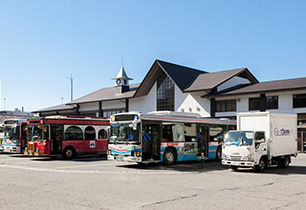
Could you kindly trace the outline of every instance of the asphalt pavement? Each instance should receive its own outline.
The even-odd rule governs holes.
[[[234,172],[217,161],[206,161],[202,170],[200,162],[190,162],[180,163],[170,166],[165,166],[161,164],[141,165],[131,163],[111,161],[98,157],[84,157],[71,160],[59,159],[55,160],[39,157],[27,157],[17,154],[0,154],[0,209],[29,209],[33,210],[40,209],[146,209],[245,209],[251,210],[256,209],[306,209],[306,154],[299,154],[297,158],[293,158],[289,168],[268,168],[262,173],[258,173],[253,170],[241,170]]]

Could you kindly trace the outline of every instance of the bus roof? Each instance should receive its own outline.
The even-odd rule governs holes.
[[[112,116],[121,115],[138,115],[141,119],[155,121],[161,121],[176,122],[193,123],[214,124],[222,124],[229,125],[227,124],[236,125],[236,121],[227,119],[205,118],[199,117],[197,113],[191,113],[175,112],[171,112],[167,111],[165,112],[150,112],[146,114],[143,114],[139,112],[134,112],[120,113],[112,115],[111,117],[112,119]]]
[[[95,117],[75,116],[67,116],[57,115],[55,116],[51,116],[36,118],[30,119],[28,120],[28,124],[77,124],[90,125],[88,124],[97,125],[109,125],[109,118]]]

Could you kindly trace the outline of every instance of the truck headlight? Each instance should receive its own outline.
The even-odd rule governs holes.
[[[253,155],[252,154],[248,154],[250,155],[244,156],[243,155],[242,160],[249,161],[253,161],[254,159]]]
[[[223,154],[222,155],[222,159],[224,160],[228,160],[229,159],[229,155]]]

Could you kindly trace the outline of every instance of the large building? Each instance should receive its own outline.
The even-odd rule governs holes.
[[[306,78],[302,78],[282,80],[266,82],[259,82],[256,78],[247,68],[243,68],[209,73],[204,71],[183,66],[159,60],[156,60],[140,84],[129,84],[130,79],[122,66],[116,78],[112,78],[115,82],[115,87],[103,88],[71,102],[67,104],[34,111],[42,116],[58,114],[69,115],[76,115],[99,116],[109,117],[113,113],[133,111],[139,111],[144,112],[169,110],[171,111],[199,113],[202,117],[225,117],[234,119],[237,112],[262,111],[270,111],[292,113],[298,113],[299,134],[302,140],[306,138]],[[303,141],[301,141],[301,147],[303,147]]]

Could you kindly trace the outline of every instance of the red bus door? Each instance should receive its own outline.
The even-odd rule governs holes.
[[[63,137],[62,134],[62,130],[63,126],[57,125],[51,125],[51,131],[50,148],[50,155],[57,155],[62,154],[62,141]]]

